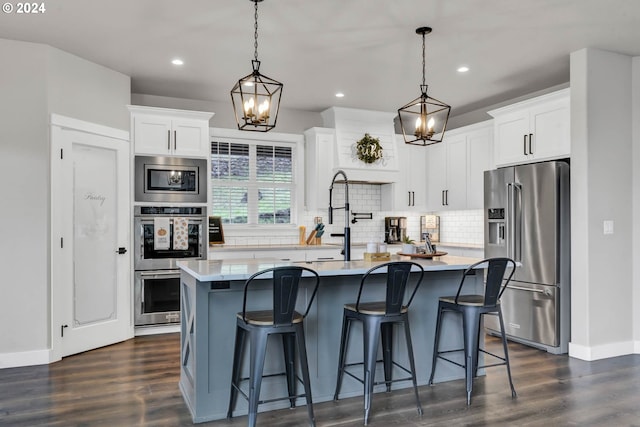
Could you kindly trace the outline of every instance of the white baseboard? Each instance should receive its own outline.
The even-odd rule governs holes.
[[[584,346],[569,342],[569,356],[588,361],[592,361],[631,354],[640,353],[640,342],[628,341],[624,342],[612,343],[595,346]]]
[[[48,364],[52,362],[51,358],[52,354],[50,348],[45,350],[39,350],[22,352],[8,353],[4,353],[0,354],[0,369],[18,367]]]
[[[179,323],[174,325],[168,325],[146,326],[140,326],[135,328],[135,336],[152,335],[158,334],[173,333],[180,332],[180,327]]]

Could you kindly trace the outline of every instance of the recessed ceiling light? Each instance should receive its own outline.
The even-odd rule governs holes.
[[[461,73],[465,73],[469,71],[469,67],[467,66],[460,66],[457,70],[457,72]]]
[[[345,96],[344,93],[340,92],[339,92],[334,95],[338,98],[341,98]]]
[[[174,59],[170,62],[174,65],[183,65],[184,63],[184,61],[178,58]]]

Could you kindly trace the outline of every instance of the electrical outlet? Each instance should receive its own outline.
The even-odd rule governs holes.
[[[614,234],[614,221],[612,220],[604,220],[603,223],[603,233],[606,235],[610,234]]]

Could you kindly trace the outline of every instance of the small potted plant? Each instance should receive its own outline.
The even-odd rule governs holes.
[[[405,235],[402,240],[402,253],[407,254],[412,254],[416,252],[416,248],[414,245],[414,240],[412,239],[407,235]]]

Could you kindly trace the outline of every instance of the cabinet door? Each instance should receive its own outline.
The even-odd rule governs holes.
[[[172,147],[172,138],[171,134],[172,126],[171,119],[169,118],[155,116],[137,115],[134,118],[134,141],[136,154],[153,154],[166,155],[171,153]]]
[[[570,156],[570,125],[569,100],[561,100],[550,104],[546,104],[531,110],[530,118],[531,120],[531,131],[533,135],[531,150],[535,160],[541,160],[566,157]]]
[[[178,155],[204,157],[208,157],[210,150],[210,144],[207,124],[200,120],[178,119],[172,119],[172,150],[173,154]]]
[[[529,111],[522,111],[495,118],[495,162],[497,166],[522,163],[527,160],[528,152],[529,124]]]
[[[463,136],[446,141],[446,176],[445,209],[455,210],[466,209],[467,189],[467,146],[466,137]]]
[[[489,128],[470,133],[467,137],[467,162],[468,166],[467,187],[467,209],[482,209],[484,205],[483,195],[484,191],[483,181],[484,179],[484,171],[493,169],[493,150],[492,137],[493,133],[492,128]]]
[[[313,210],[326,209],[329,205],[329,189],[333,175],[335,133],[335,129],[313,128],[305,132],[305,165],[304,169],[305,179],[305,203],[307,210]]]
[[[406,190],[403,195],[409,206],[409,211],[421,211],[425,209],[427,205],[426,172],[427,168],[427,152],[424,147],[404,144],[404,155],[403,159],[406,159],[406,163],[401,158],[400,167],[404,170],[401,170]],[[404,168],[403,164],[409,166]]]
[[[446,156],[445,143],[439,143],[425,147],[427,168],[427,210],[434,211],[438,211],[445,208],[444,200],[446,187]]]

